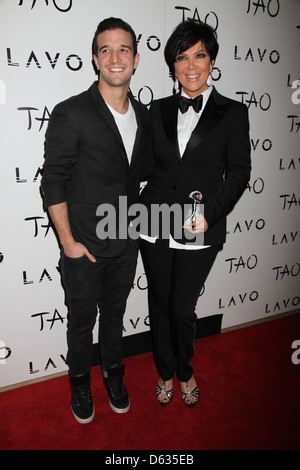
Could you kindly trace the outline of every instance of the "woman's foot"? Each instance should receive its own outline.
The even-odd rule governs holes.
[[[196,406],[199,401],[200,397],[200,393],[197,386],[196,382],[193,376],[192,375],[191,379],[186,382],[180,382],[181,391],[181,395],[184,402],[189,408]]]
[[[173,397],[173,380],[163,381],[160,376],[159,378],[156,390],[156,395],[157,399],[161,406],[167,406],[171,401]]]

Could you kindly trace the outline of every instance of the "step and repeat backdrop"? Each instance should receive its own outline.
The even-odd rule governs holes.
[[[299,256],[300,226],[299,220],[300,196],[299,182],[300,168],[299,142],[300,112],[299,48],[300,38],[300,0],[155,0],[149,1],[140,0],[0,0],[0,159],[1,196],[0,273],[1,295],[0,338],[0,387],[41,377],[66,370],[66,334],[67,312],[58,268],[59,248],[40,195],[41,170],[44,158],[44,138],[51,112],[55,104],[88,88],[96,78],[92,65],[91,42],[98,23],[108,16],[120,17],[131,24],[137,35],[141,60],[131,85],[132,93],[145,105],[172,93],[172,83],[163,59],[164,43],[176,25],[187,18],[198,18],[214,27],[219,35],[220,51],[212,74],[215,87],[219,92],[247,105],[250,117],[253,170],[250,183],[242,198],[228,218],[228,237],[199,298],[197,314],[200,319],[222,313],[222,329],[300,308],[300,260]],[[124,322],[124,337],[149,331],[147,300],[147,281],[140,258],[135,280],[127,306]]]

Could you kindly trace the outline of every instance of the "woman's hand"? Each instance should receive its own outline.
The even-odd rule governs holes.
[[[192,233],[199,233],[206,232],[208,229],[208,225],[206,220],[202,214],[199,214],[195,221],[192,225],[186,225],[182,227]]]

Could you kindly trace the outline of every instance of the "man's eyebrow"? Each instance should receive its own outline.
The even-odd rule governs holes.
[[[132,51],[132,47],[130,45],[122,44],[119,46],[122,48],[126,48],[130,50],[131,51]],[[99,52],[100,52],[104,49],[109,48],[109,45],[104,45],[100,47],[99,48]]]
[[[121,45],[121,47],[126,48],[130,50],[132,50],[132,46],[127,44],[123,44],[125,45]]]

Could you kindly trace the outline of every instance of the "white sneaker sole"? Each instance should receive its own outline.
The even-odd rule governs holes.
[[[128,411],[130,407],[130,400],[129,403],[128,407],[124,408],[117,408],[113,405],[112,404],[109,399],[109,402],[111,409],[115,412],[119,414],[122,414],[128,412]]]
[[[79,418],[74,412],[72,408],[71,407],[72,411],[72,412],[77,422],[81,424],[87,424],[91,422],[94,419],[95,413],[94,407],[93,410],[92,415],[89,417],[85,419]]]

